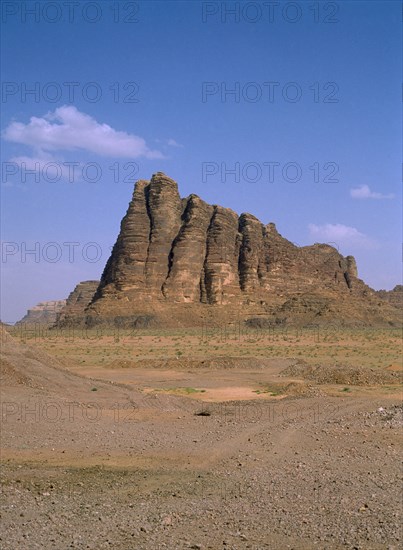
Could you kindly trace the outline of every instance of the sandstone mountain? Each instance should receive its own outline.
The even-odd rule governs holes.
[[[202,323],[221,323],[241,319],[265,324],[300,323],[334,323],[343,324],[398,323],[397,309],[383,300],[358,277],[356,262],[353,256],[343,257],[336,248],[326,244],[298,247],[280,235],[273,223],[265,225],[251,214],[238,214],[230,209],[215,205],[210,205],[194,194],[186,198],[179,197],[177,183],[159,171],[150,181],[140,180],[136,183],[130,204],[121,224],[120,232],[91,303],[84,312],[77,310],[78,315],[85,324],[115,323],[139,326],[151,324],[158,326],[198,326]]]
[[[68,324],[72,324],[79,323],[83,317],[85,309],[91,301],[99,285],[99,280],[90,280],[86,281],[80,282],[69,295],[63,308],[58,312],[57,319],[55,319],[57,326],[64,326]]]
[[[15,325],[29,324],[52,325],[55,323],[58,314],[66,304],[66,300],[59,300],[55,301],[47,301],[38,303],[37,305],[27,310],[27,314],[20,320]]]

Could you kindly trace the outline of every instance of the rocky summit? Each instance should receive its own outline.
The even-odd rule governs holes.
[[[82,318],[88,324],[112,322],[161,326],[186,326],[199,325],[204,320],[210,322],[222,322],[241,318],[258,324],[277,323],[337,322],[343,324],[395,323],[399,321],[396,309],[380,297],[359,278],[354,257],[341,255],[335,247],[326,244],[298,247],[279,234],[274,223],[265,225],[254,216],[246,213],[239,215],[231,209],[216,205],[210,205],[194,194],[186,198],[180,198],[176,182],[159,171],[149,180],[137,180],[127,212],[122,221],[119,235],[104,270],[97,290]]]

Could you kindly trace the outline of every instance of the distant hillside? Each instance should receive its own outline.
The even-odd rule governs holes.
[[[37,305],[29,309],[26,314],[21,320],[16,323],[16,325],[20,325],[24,323],[28,324],[32,324],[51,325],[55,323],[57,318],[58,314],[66,304],[66,300],[58,300],[56,301],[47,301],[38,303]]]
[[[396,285],[393,289],[389,291],[383,290],[377,291],[377,295],[388,302],[392,305],[401,309],[403,305],[403,285]]]

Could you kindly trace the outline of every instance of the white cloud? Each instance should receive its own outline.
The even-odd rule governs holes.
[[[394,194],[389,194],[385,195],[381,193],[371,191],[368,185],[362,185],[358,187],[350,189],[350,194],[352,198],[359,199],[390,199],[394,198]]]
[[[377,243],[366,235],[360,232],[354,227],[341,224],[325,224],[323,225],[309,224],[308,228],[311,235],[323,242],[330,242],[344,245],[349,245],[369,249],[377,248]]]
[[[161,152],[149,149],[144,139],[138,136],[115,130],[107,124],[97,122],[94,118],[78,110],[73,106],[63,106],[40,118],[32,116],[29,123],[12,122],[3,133],[3,138],[9,141],[30,146],[39,153],[61,150],[68,151],[80,150],[94,153],[102,156],[120,158],[134,158],[143,157],[151,159],[165,158]]]
[[[181,148],[185,147],[183,145],[179,143],[175,140],[171,138],[169,140],[168,138],[167,145],[169,146]]]

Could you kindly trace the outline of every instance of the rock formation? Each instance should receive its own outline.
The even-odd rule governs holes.
[[[99,280],[90,280],[88,281],[80,282],[69,295],[67,299],[63,301],[64,305],[59,311],[54,321],[56,322],[58,326],[64,326],[70,323],[78,323],[84,314],[85,309],[91,301],[99,285]]]
[[[160,325],[196,325],[206,318],[216,321],[239,315],[250,318],[256,316],[279,322],[307,321],[374,322],[396,321],[396,311],[378,297],[374,291],[358,278],[356,262],[352,256],[343,257],[334,247],[324,244],[298,247],[280,235],[273,223],[265,225],[251,214],[238,215],[230,209],[208,204],[194,194],[184,199],[180,198],[176,182],[159,172],[149,181],[141,180],[136,183],[132,199],[126,214],[121,223],[121,229],[94,296],[84,315],[87,323],[112,322],[117,318],[127,320],[128,324],[136,323],[141,319],[151,320]]]
[[[38,303],[37,305],[27,310],[27,314],[20,320],[15,325],[30,324],[51,325],[55,323],[58,314],[66,304],[66,300],[59,300],[57,301],[47,301]]]

